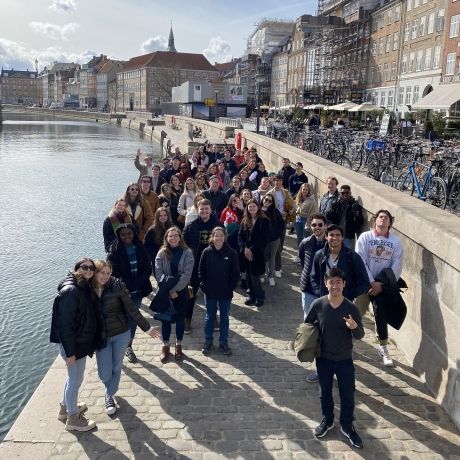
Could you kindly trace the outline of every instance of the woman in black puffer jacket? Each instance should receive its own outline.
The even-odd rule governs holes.
[[[68,274],[64,281],[60,283],[58,289],[59,293],[54,302],[53,307],[50,341],[59,344],[59,352],[66,363],[68,377],[64,389],[64,395],[60,405],[58,419],[66,423],[66,430],[87,431],[97,426],[94,421],[86,419],[83,414],[87,409],[86,404],[77,405],[79,389],[83,381],[86,361],[86,356],[93,356],[96,332],[96,314],[91,298],[89,282],[94,275],[95,267],[93,260],[85,257],[75,264],[74,271]]]
[[[106,414],[111,415],[116,412],[116,402],[113,397],[116,393],[119,385],[124,354],[131,338],[130,327],[130,319],[134,320],[141,329],[152,337],[160,337],[157,328],[151,327],[148,321],[143,316],[132,300],[126,287],[122,281],[111,276],[112,268],[107,262],[99,260],[95,262],[96,271],[92,282],[98,310],[98,327],[96,356],[99,376],[105,387],[105,398]]]

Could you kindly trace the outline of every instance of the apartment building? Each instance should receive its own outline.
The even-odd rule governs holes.
[[[98,111],[103,110],[110,111],[115,109],[114,105],[109,104],[111,100],[116,100],[116,94],[110,95],[110,91],[117,92],[117,86],[109,86],[114,80],[116,84],[117,73],[123,66],[125,62],[111,60],[109,59],[104,62],[98,70],[96,76],[96,104]]]
[[[291,45],[291,40],[289,39],[285,45],[281,46],[279,51],[272,56],[271,67],[271,84],[270,103],[270,107],[273,107],[275,111],[277,110],[284,109],[287,104],[287,82],[288,62],[289,52],[288,50]]]
[[[367,80],[366,100],[371,102],[376,105],[392,110],[396,107],[396,99],[401,49],[402,17],[402,13],[405,7],[403,0],[392,0],[382,5],[377,6],[371,13],[371,28],[369,62],[367,76]]]
[[[442,68],[442,54],[445,32],[445,16],[447,0],[406,0],[406,7],[402,21],[403,25],[401,43],[400,77],[397,86],[397,98],[396,109],[402,113],[406,112],[423,97],[435,90],[440,85]]]
[[[39,104],[39,86],[38,73],[34,71],[20,71],[12,69],[10,70],[1,68],[0,77],[0,102],[4,104]]]
[[[42,88],[42,93],[43,97],[42,102],[43,106],[47,107],[52,103],[60,103],[64,102],[66,88],[70,80],[76,78],[80,65],[73,63],[54,63],[49,69],[45,67],[38,77],[41,82]]]

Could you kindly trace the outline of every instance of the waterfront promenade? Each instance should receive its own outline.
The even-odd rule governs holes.
[[[293,237],[287,237],[283,277],[274,288],[266,285],[267,303],[260,309],[244,306],[243,292],[238,290],[231,309],[230,342],[234,355],[226,357],[215,352],[206,358],[200,351],[203,338],[202,328],[204,315],[203,298],[199,295],[192,335],[184,337],[185,360],[181,363],[171,361],[163,365],[159,360],[161,344],[138,331],[134,346],[140,361],[136,364],[125,363],[118,395],[119,410],[113,418],[105,414],[103,398],[104,390],[98,378],[94,360],[89,361],[87,377],[82,387],[81,397],[89,406],[88,415],[97,422],[98,428],[88,433],[65,432],[63,424],[55,419],[64,376],[63,370],[50,370],[61,377],[54,387],[42,387],[40,396],[32,397],[31,404],[49,413],[25,413],[0,446],[0,458],[69,459],[197,459],[210,460],[218,458],[259,459],[303,459],[312,458],[351,459],[460,459],[460,437],[449,417],[433,398],[394,345],[390,348],[395,359],[395,368],[384,368],[378,356],[370,319],[365,319],[366,335],[363,341],[356,343],[355,363],[357,372],[356,405],[356,426],[364,441],[364,450],[354,451],[342,438],[337,427],[321,440],[315,440],[312,431],[320,419],[317,384],[305,383],[306,367],[297,361],[290,344],[302,316],[298,284],[300,267],[292,261],[295,254]]]

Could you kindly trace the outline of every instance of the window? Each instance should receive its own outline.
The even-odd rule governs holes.
[[[411,37],[412,39],[416,39],[417,38],[418,24],[418,19],[414,19],[412,22],[412,28]]]
[[[378,26],[379,28],[383,28],[384,26],[384,15],[382,14],[381,13],[378,17]]]
[[[385,107],[386,105],[386,92],[384,91],[382,91],[380,95],[380,105],[381,107]]]
[[[380,37],[382,38],[379,38],[379,53],[381,56],[384,52],[384,37]]]
[[[408,70],[410,72],[414,70],[415,60],[415,52],[411,52],[409,55],[409,59]]]
[[[401,63],[401,73],[406,73],[407,71],[407,55],[403,55]]]
[[[380,82],[382,81],[382,65],[378,65],[378,73],[377,77],[378,77],[377,81]]]
[[[415,104],[419,99],[419,86],[417,85],[418,86],[414,86],[413,92],[412,103]]]
[[[375,67],[371,67],[370,69],[369,76],[369,83],[374,83],[375,75],[374,76],[375,71]]]
[[[389,33],[386,37],[385,44],[385,51],[386,53],[390,52],[391,48],[391,36]]]
[[[420,0],[414,0],[414,8],[417,8],[420,4]]]
[[[388,107],[393,107],[394,97],[394,92],[393,90],[389,90],[388,93]]]
[[[408,41],[410,32],[410,23],[408,22],[406,22],[404,28],[404,42]]]
[[[386,25],[388,25],[392,23],[393,17],[393,10],[391,9],[387,11],[386,20]]]
[[[457,15],[453,16],[452,15],[451,19],[449,35],[449,38],[453,38],[458,36],[459,34],[459,28],[460,18],[460,14]]]
[[[395,80],[396,78],[396,72],[397,70],[396,63],[394,60],[391,64],[391,80]]]
[[[393,37],[393,50],[397,50],[399,47],[399,32],[397,31],[398,32],[394,32]]]
[[[418,50],[417,54],[416,67],[416,71],[420,71],[424,69],[422,69],[423,59],[423,50]]]
[[[444,30],[444,9],[440,9],[438,12],[437,19],[437,29],[435,29],[439,32]]]
[[[377,53],[377,43],[378,42],[374,41],[372,43],[372,55],[374,55],[374,57]]]
[[[384,63],[383,70],[383,81],[387,81],[389,78],[389,65],[388,63]]]
[[[419,36],[424,36],[425,32],[426,24],[426,16],[424,16],[420,18],[419,29]]]
[[[407,11],[410,11],[412,8],[412,0],[407,0]]]
[[[404,88],[400,88],[399,91],[399,103],[400,105],[404,104]]]
[[[434,31],[435,13],[430,13],[428,21],[428,24],[427,33],[430,34],[434,32]]]
[[[424,69],[430,69],[431,67],[431,58],[432,50],[431,48],[427,48],[425,51],[425,60]]]
[[[452,53],[447,54],[446,67],[445,74],[448,75],[454,75],[455,71],[455,67],[456,53],[454,52]]]
[[[401,8],[400,6],[396,6],[395,8],[394,17],[394,21],[398,21],[400,20]]]
[[[405,88],[405,103],[406,105],[411,104],[412,94],[412,87],[409,86]]]
[[[436,46],[434,50],[433,61],[432,69],[438,69],[440,66],[440,60],[441,50],[441,46]]]

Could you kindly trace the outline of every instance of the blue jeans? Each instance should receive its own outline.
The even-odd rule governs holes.
[[[311,303],[315,300],[316,300],[317,297],[312,294],[305,292],[301,291],[302,299],[302,305],[304,314],[304,318],[305,320],[310,310]]]
[[[169,342],[171,333],[172,325],[173,324],[169,321],[161,321],[162,325],[162,338],[163,342]],[[176,320],[176,342],[181,342],[183,339],[185,327],[185,324],[184,319],[178,319],[180,320]]]
[[[305,236],[305,226],[307,222],[307,218],[301,217],[299,222],[297,217],[296,216],[295,226],[295,230],[297,238],[297,246],[298,248],[302,240]]]
[[[77,405],[78,401],[78,395],[80,387],[83,381],[86,362],[86,356],[79,359],[71,366],[67,366],[67,379],[64,387],[63,404],[65,404],[67,411],[69,415],[74,415],[78,413],[78,409]],[[66,361],[66,355],[62,344],[59,344],[59,352],[62,358]]]
[[[108,338],[106,347],[100,350],[96,350],[96,357],[98,369],[98,373],[100,380],[104,383],[105,389],[107,395],[114,396],[118,390],[120,380],[124,354],[129,342],[131,338],[131,334],[130,329],[124,332],[115,336]]]
[[[229,314],[231,303],[231,299],[212,299],[205,295],[206,314],[205,317],[205,325],[204,329],[205,335],[205,339],[212,341],[213,337],[214,326],[217,310],[217,306],[219,303],[220,319],[220,332],[219,343],[228,343],[229,327]]]
[[[316,364],[320,388],[320,396],[322,415],[330,425],[334,419],[334,402],[332,392],[334,375],[336,374],[341,404],[340,413],[340,424],[346,430],[351,428],[354,416],[355,369],[352,359],[337,361],[333,361],[320,357],[316,359]]]
[[[129,321],[131,333],[131,340],[135,337],[135,333],[137,328],[137,324],[135,320],[131,317],[130,316]],[[143,298],[138,295],[134,295],[130,297],[138,310],[139,310],[142,303],[142,299]]]

